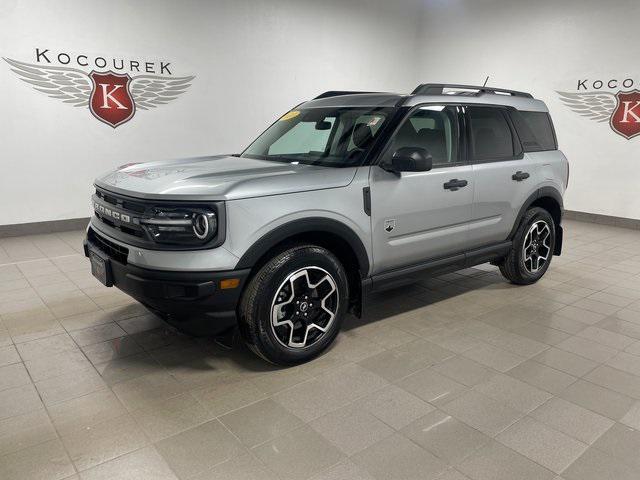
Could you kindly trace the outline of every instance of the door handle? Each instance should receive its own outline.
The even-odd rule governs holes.
[[[526,179],[530,176],[528,172],[517,171],[516,173],[512,175],[512,179],[515,181],[522,181]]]
[[[451,179],[451,180],[443,184],[444,189],[447,189],[452,191],[456,191],[460,188],[464,187],[468,185],[468,182],[465,180]]]

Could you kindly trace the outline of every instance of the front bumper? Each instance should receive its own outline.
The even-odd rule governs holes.
[[[110,250],[109,239],[89,227],[84,244],[85,256],[89,257],[89,248],[99,251],[107,256],[109,260],[111,278],[114,285],[160,315],[164,320],[182,330],[195,335],[209,335],[221,332],[235,325],[237,321],[236,310],[243,289],[251,269],[224,271],[185,272],[156,270],[138,267],[127,262],[126,255]],[[240,279],[235,288],[221,288],[221,280]]]

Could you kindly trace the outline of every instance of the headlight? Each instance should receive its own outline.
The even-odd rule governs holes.
[[[190,208],[166,208],[156,207],[151,218],[142,218],[138,221],[145,228],[152,239],[158,243],[180,245],[204,245],[214,237],[217,231],[217,217],[215,212],[210,210]]]
[[[213,215],[211,214],[199,213],[194,216],[193,221],[193,226],[192,226],[194,233],[198,239],[202,240],[206,239],[209,233],[210,229],[211,221],[209,215]],[[214,226],[217,222],[214,216],[213,220]]]

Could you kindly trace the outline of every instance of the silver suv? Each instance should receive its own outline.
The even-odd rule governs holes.
[[[527,285],[540,279],[561,249],[563,198],[569,175],[568,161],[559,149],[546,104],[526,93],[483,87],[424,83],[408,94],[331,91],[301,104],[278,119],[241,154],[126,165],[96,180],[92,202],[95,213],[87,230],[86,249],[94,275],[107,286],[117,286],[179,329],[197,335],[211,335],[237,325],[249,347],[264,359],[279,364],[297,364],[317,356],[333,342],[348,311],[359,315],[367,293],[411,283],[427,273],[441,273],[488,262],[495,263],[510,282]]]

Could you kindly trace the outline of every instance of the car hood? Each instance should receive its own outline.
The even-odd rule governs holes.
[[[96,179],[96,185],[114,192],[135,197],[155,199],[165,199],[169,197],[176,199],[229,200],[341,187],[348,185],[355,176],[356,167],[336,168],[284,163],[223,155],[125,165]]]

